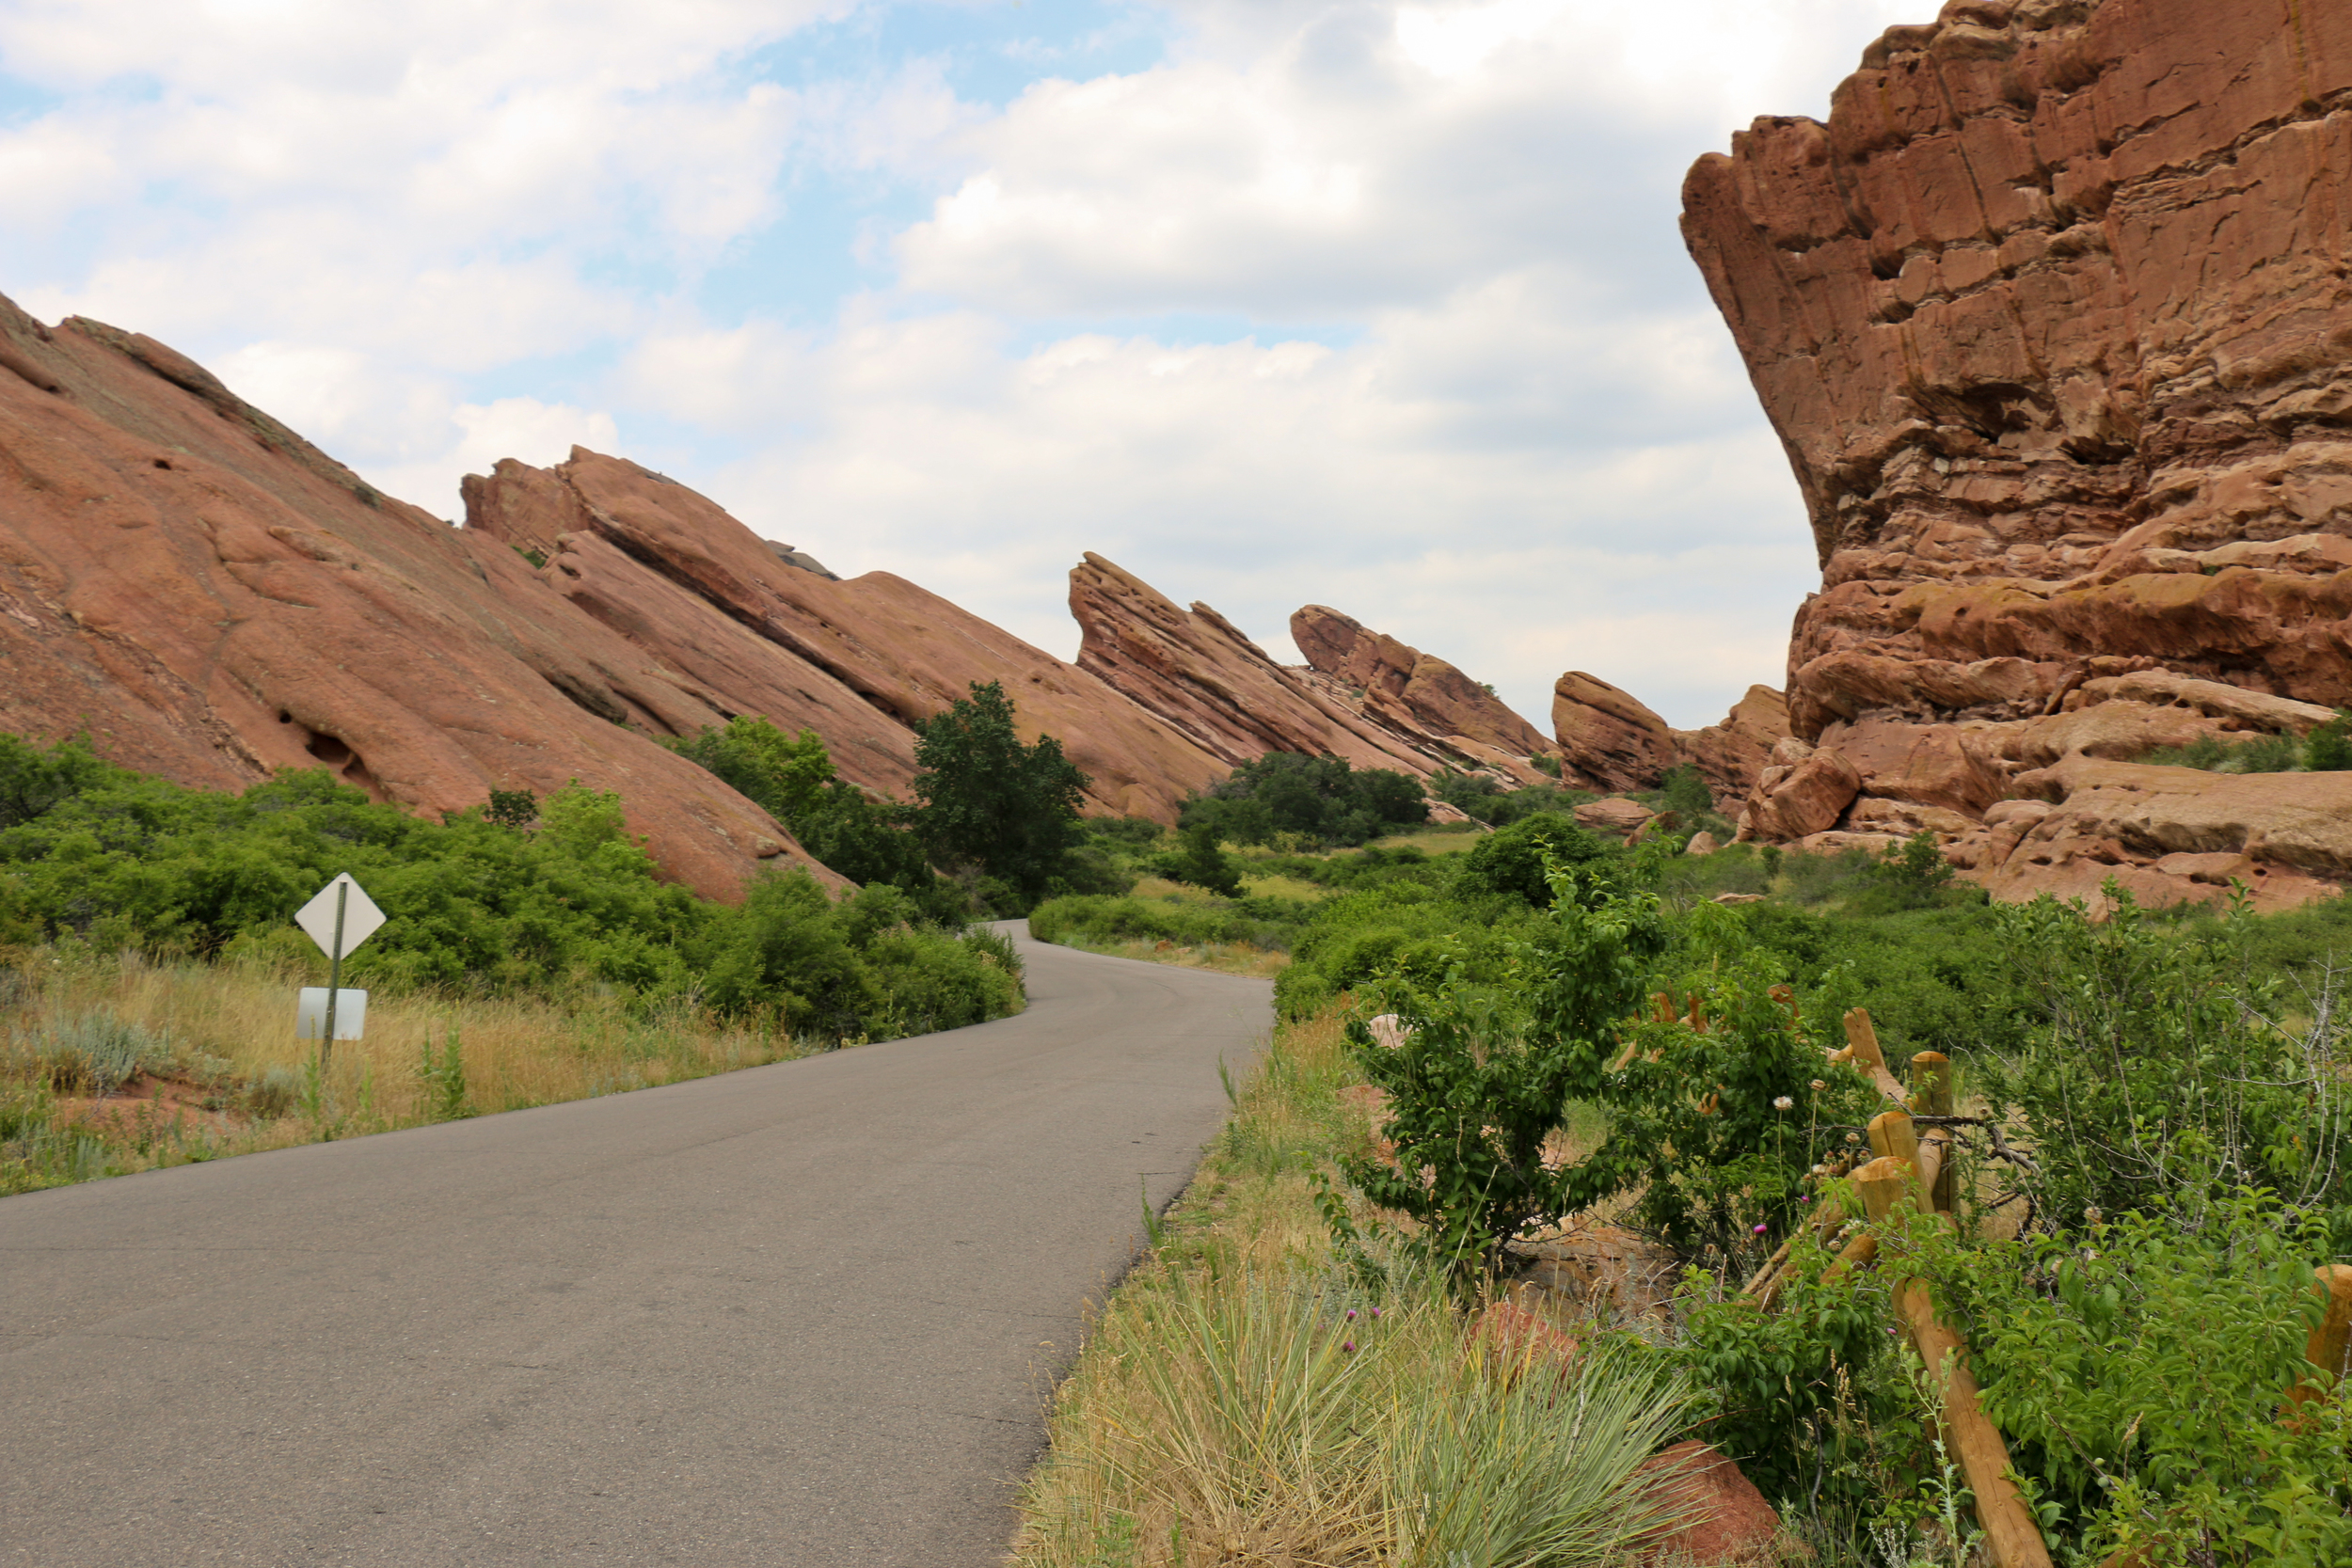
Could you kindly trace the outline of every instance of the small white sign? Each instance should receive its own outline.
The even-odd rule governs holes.
[[[295,915],[296,922],[330,958],[347,957],[384,924],[387,917],[347,873],[337,876]],[[335,948],[339,887],[344,889],[341,952]]]
[[[334,1037],[339,1040],[356,1040],[362,1037],[368,993],[365,990],[346,989],[337,990]],[[299,992],[297,1029],[298,1037],[308,1039],[319,1038],[325,1030],[328,988],[302,988]]]

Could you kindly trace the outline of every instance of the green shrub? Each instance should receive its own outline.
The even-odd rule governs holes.
[[[2211,927],[2157,920],[2110,882],[2108,915],[2094,923],[2084,907],[2044,898],[1991,911],[2031,1021],[2014,1057],[1979,1053],[1973,1065],[1976,1084],[1995,1113],[2024,1131],[2037,1165],[2025,1183],[2042,1215],[2070,1231],[2092,1210],[2113,1215],[2238,1182],[2267,1188],[2297,1211],[2325,1211],[2352,1232],[2352,1108],[2345,1105],[2334,1036],[2334,1000],[2324,989],[2311,1022],[2290,1022],[2280,981],[2251,974],[2241,938],[2252,922],[2245,912]]]
[[[1581,866],[1609,860],[1621,853],[1616,847],[1563,817],[1545,816],[1528,819],[1484,836],[1461,859],[1455,885],[1460,892],[1513,897],[1537,909],[1548,908],[1553,895],[1547,867],[1555,863]]]
[[[2304,767],[2310,771],[2330,771],[2352,770],[2352,710],[2339,710],[2336,716],[2315,727],[2304,740]]]
[[[1239,942],[1273,951],[1287,951],[1307,921],[1307,905],[1277,898],[1253,898],[1206,905],[1098,895],[1073,895],[1048,900],[1030,912],[1028,931],[1036,941],[1062,943],[1084,942],[1105,944],[1135,941],[1168,942],[1184,947]]]
[[[1180,833],[1180,847],[1176,852],[1156,858],[1152,868],[1165,879],[1198,887],[1228,898],[1240,896],[1244,890],[1239,868],[1233,859],[1222,852],[1215,824],[1202,816],[1186,825]]]
[[[1970,1342],[1987,1412],[2010,1439],[2017,1466],[2090,1562],[2137,1548],[2145,1563],[2334,1565],[2352,1560],[2352,1406],[2341,1398],[2315,1400],[2282,1422],[2280,1399],[2300,1380],[2324,1388],[2328,1381],[2305,1359],[2305,1340],[2321,1307],[2312,1270],[2332,1248],[2319,1215],[2296,1216],[2266,1193],[2243,1190],[2186,1196],[2068,1235],[1966,1248],[1928,1239],[1926,1260]]]
[[[2184,767],[2211,771],[2253,774],[2297,770],[2304,766],[2302,743],[2291,735],[2266,735],[2235,742],[2209,733],[2183,747],[2154,748],[2137,760],[2153,765]]]
[[[1589,1164],[1553,1170],[1543,1163],[1543,1143],[1564,1124],[1567,1101],[1599,1086],[1622,1021],[1636,1009],[1650,966],[1667,946],[1671,932],[1653,896],[1615,876],[1554,868],[1555,910],[1538,942],[1526,944],[1536,1022],[1524,1030],[1468,976],[1453,952],[1439,949],[1440,974],[1422,976],[1392,962],[1383,973],[1379,999],[1408,1030],[1402,1045],[1379,1045],[1359,1019],[1349,1029],[1365,1077],[1391,1096],[1383,1137],[1393,1147],[1392,1164],[1367,1158],[1344,1162],[1346,1179],[1375,1203],[1403,1212],[1421,1224],[1413,1246],[1468,1291],[1490,1277],[1502,1244],[1535,1223],[1555,1220],[1615,1191],[1592,1189]]]
[[[1355,770],[1341,757],[1273,752],[1233,769],[1228,778],[1187,799],[1181,809],[1183,822],[1209,821],[1222,841],[1262,846],[1285,833],[1314,845],[1360,845],[1392,827],[1427,821],[1428,808],[1420,783],[1398,771],[1380,769]]]

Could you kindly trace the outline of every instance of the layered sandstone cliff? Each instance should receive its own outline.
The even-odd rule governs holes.
[[[1684,231],[1788,451],[1811,518],[1824,581],[1796,616],[1788,697],[1793,737],[1754,794],[1749,831],[1769,837],[1935,830],[1975,877],[2006,893],[2050,885],[2078,892],[2117,871],[2149,897],[2203,896],[2239,874],[2280,902],[2352,876],[2352,773],[2231,777],[2130,767],[2130,758],[2208,733],[2304,732],[2352,697],[2352,8],[2267,0],[1954,0],[1935,23],[1889,30],[1836,95],[1830,120],[1765,119],[1689,174]]]
[[[1228,768],[1273,751],[1333,754],[1359,768],[1390,768],[1426,778],[1444,767],[1488,771],[1515,785],[1542,781],[1530,760],[1543,738],[1485,692],[1479,723],[1509,747],[1464,734],[1438,733],[1443,720],[1424,716],[1376,687],[1366,688],[1325,670],[1279,665],[1211,607],[1196,602],[1187,611],[1105,559],[1089,552],[1071,575],[1070,606],[1083,632],[1078,665],[1171,724]],[[1311,658],[1336,646],[1341,623],[1360,632],[1357,623],[1319,607],[1307,607],[1293,616],[1293,629],[1307,626]]]

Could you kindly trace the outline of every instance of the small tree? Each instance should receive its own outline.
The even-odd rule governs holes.
[[[969,870],[1003,885],[1025,910],[1049,895],[1056,880],[1066,877],[1069,855],[1080,840],[1079,809],[1089,778],[1065,756],[1057,738],[1046,735],[1025,746],[1015,727],[1015,708],[998,682],[972,684],[969,696],[916,727],[914,794],[920,802],[915,827],[938,863]]]
[[[1217,830],[1212,821],[1200,818],[1181,830],[1179,850],[1160,858],[1155,868],[1169,879],[1195,886],[1226,897],[1239,897],[1245,889],[1234,859],[1222,852]]]

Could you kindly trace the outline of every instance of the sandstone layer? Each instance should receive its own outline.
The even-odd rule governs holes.
[[[1510,747],[1468,735],[1438,733],[1447,709],[1431,706],[1432,719],[1387,694],[1320,669],[1279,665],[1215,610],[1196,601],[1187,611],[1099,555],[1089,552],[1071,575],[1070,606],[1082,630],[1078,670],[1098,676],[1178,729],[1227,768],[1272,751],[1330,753],[1359,768],[1391,768],[1424,778],[1446,767],[1490,772],[1516,785],[1544,781],[1530,761],[1542,736],[1485,693],[1474,721]],[[1362,633],[1357,623],[1319,607],[1307,607],[1292,618],[1295,630],[1304,616],[1318,647],[1329,657],[1343,624]]]
[[[1788,698],[1792,735],[1816,752],[1779,759],[1751,800],[1750,833],[1782,838],[1816,822],[1852,776],[1831,833],[1935,830],[1971,874],[2007,895],[2046,886],[2076,890],[2112,872],[2156,899],[2215,896],[2214,864],[2177,857],[2238,855],[2274,904],[2352,877],[2352,857],[2264,816],[2260,803],[2333,796],[2318,775],[2221,777],[2177,768],[2114,771],[2149,749],[2206,734],[2300,733],[2352,698],[2352,8],[2263,0],[1954,0],[1934,23],[1889,29],[1835,95],[1829,121],[1766,118],[1690,171],[1683,230],[1796,471],[1824,575],[1794,622]],[[2029,833],[2011,832],[2020,800],[2048,809]]]
[[[1684,765],[1698,768],[1720,802],[1735,802],[1747,795],[1768,762],[1772,747],[1788,733],[1788,710],[1779,691],[1754,685],[1721,723],[1693,731],[1678,731],[1633,696],[1587,673],[1572,671],[1562,675],[1555,686],[1551,714],[1565,782],[1601,792],[1652,789],[1666,771]]]

